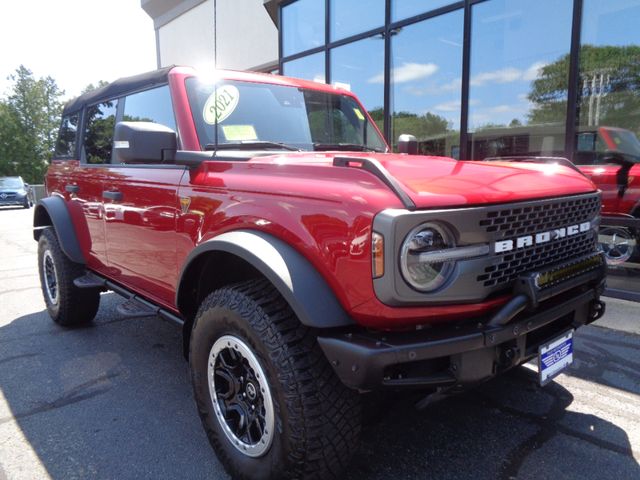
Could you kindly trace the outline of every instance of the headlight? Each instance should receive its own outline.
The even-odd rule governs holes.
[[[465,260],[487,255],[490,249],[488,244],[479,244],[460,247],[456,247],[454,237],[450,230],[440,223],[429,222],[421,225],[410,232],[403,243],[400,256],[400,263],[402,275],[409,285],[420,292],[430,292],[439,288],[447,282],[453,273],[456,261]]]
[[[453,271],[455,262],[445,261],[437,255],[432,261],[427,261],[421,254],[433,252],[434,253],[455,247],[453,235],[442,225],[435,223],[425,223],[411,231],[405,240],[402,246],[400,260],[401,269],[404,279],[415,289],[424,292],[428,292],[438,289],[447,281]]]

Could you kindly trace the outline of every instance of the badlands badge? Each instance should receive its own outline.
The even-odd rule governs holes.
[[[191,200],[191,198],[189,197],[180,197],[180,203],[182,215],[188,213]]]

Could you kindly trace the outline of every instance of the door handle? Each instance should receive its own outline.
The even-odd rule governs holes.
[[[65,186],[65,188],[66,192],[74,194],[76,194],[80,191],[80,187],[77,185],[73,185],[69,184]]]
[[[123,197],[122,193],[118,191],[104,191],[103,190],[102,195],[104,199],[109,199],[115,201],[121,201]]]

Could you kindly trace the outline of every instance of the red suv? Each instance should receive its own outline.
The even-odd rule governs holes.
[[[636,260],[640,254],[638,247],[640,240],[640,141],[634,133],[626,129],[603,126],[584,131],[578,132],[577,150],[574,161],[586,175],[601,189],[603,202],[602,217],[602,226],[599,236],[608,263],[614,266],[621,265],[631,260]]]
[[[182,327],[185,353],[190,363],[196,405],[213,448],[229,473],[240,478],[319,478],[339,476],[355,447],[360,428],[360,393],[379,389],[396,390],[417,389],[441,396],[467,388],[534,358],[539,358],[541,383],[545,384],[572,361],[572,330],[601,317],[605,261],[595,245],[601,198],[593,183],[569,166],[556,164],[458,161],[448,158],[392,154],[373,121],[353,94],[327,85],[269,75],[223,71],[201,78],[190,68],[174,67],[120,80],[69,102],[64,109],[57,150],[45,180],[49,195],[36,206],[34,221],[40,275],[46,306],[53,320],[64,327],[92,321],[98,310],[101,290],[113,290],[127,299],[118,310],[127,315],[157,315]]]

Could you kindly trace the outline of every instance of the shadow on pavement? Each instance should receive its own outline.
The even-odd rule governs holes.
[[[21,317],[0,329],[0,387],[11,409],[11,416],[0,418],[0,425],[15,421],[52,479],[95,478],[177,479],[226,478],[205,437],[192,400],[187,366],[182,357],[179,330],[157,318],[121,319],[115,312],[118,297],[103,294],[101,309],[93,326],[69,330],[53,325],[45,311]],[[613,478],[640,478],[640,466],[635,462],[627,434],[619,427],[596,416],[567,410],[574,400],[570,392],[556,382],[543,389],[536,386],[536,377],[523,368],[466,394],[443,401],[419,412],[413,409],[414,398],[388,399],[378,406],[377,419],[364,428],[362,443],[345,478],[353,479],[414,478],[499,479],[522,478],[593,478],[594,472],[610,472]]]

